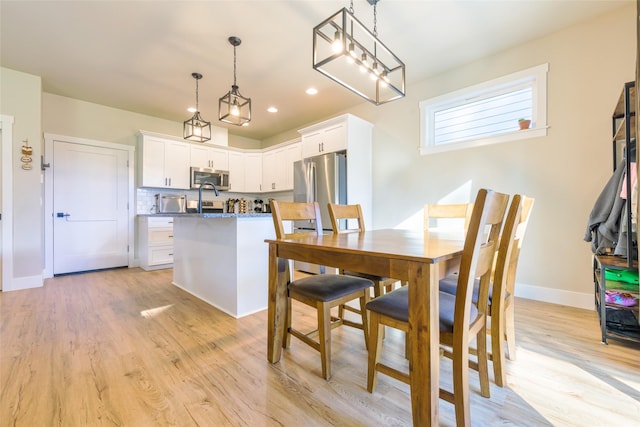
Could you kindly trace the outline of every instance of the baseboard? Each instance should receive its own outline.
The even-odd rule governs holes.
[[[34,276],[29,276],[25,277],[13,278],[10,283],[2,283],[2,292],[20,290],[34,288],[38,287],[42,287],[44,282],[42,275],[38,275]]]
[[[518,297],[568,306],[592,310],[594,309],[594,296],[593,292],[583,293],[536,286],[519,283],[515,284],[515,296]]]

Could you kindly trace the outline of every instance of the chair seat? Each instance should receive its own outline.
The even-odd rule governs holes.
[[[365,278],[343,275],[325,274],[327,275],[316,275],[303,278],[294,281],[289,284],[289,290],[296,293],[318,301],[327,302],[343,297],[363,289],[373,286],[372,282]]]
[[[457,286],[458,277],[456,273],[449,275],[439,281],[439,288],[440,292],[449,293],[447,294],[455,295]],[[474,282],[472,301],[475,305],[478,301],[479,285],[480,281],[477,278]],[[489,304],[491,304],[493,290],[493,286],[490,284],[489,291]]]
[[[392,292],[388,293],[369,302],[366,306],[367,309],[393,319],[404,322],[408,322],[408,286],[404,286]],[[455,295],[443,292],[439,292],[439,327],[441,332],[452,332],[454,321]],[[474,321],[478,314],[478,309],[472,304],[470,315],[470,322]]]

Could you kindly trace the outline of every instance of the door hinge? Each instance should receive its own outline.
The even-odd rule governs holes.
[[[129,253],[129,245],[127,245],[127,253]]]
[[[129,160],[127,160],[126,163],[127,169],[129,166]]]

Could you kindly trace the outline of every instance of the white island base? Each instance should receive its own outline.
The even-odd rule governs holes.
[[[263,240],[276,238],[273,222],[270,214],[254,215],[243,215],[175,215],[174,220],[174,269],[173,284],[181,288],[226,313],[237,318],[266,309],[268,296],[268,246]]]

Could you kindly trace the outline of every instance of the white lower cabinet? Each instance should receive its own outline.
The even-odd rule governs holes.
[[[165,268],[171,268],[173,265],[173,217],[153,217],[143,216],[139,218],[139,245],[140,267],[145,270],[153,270]]]

